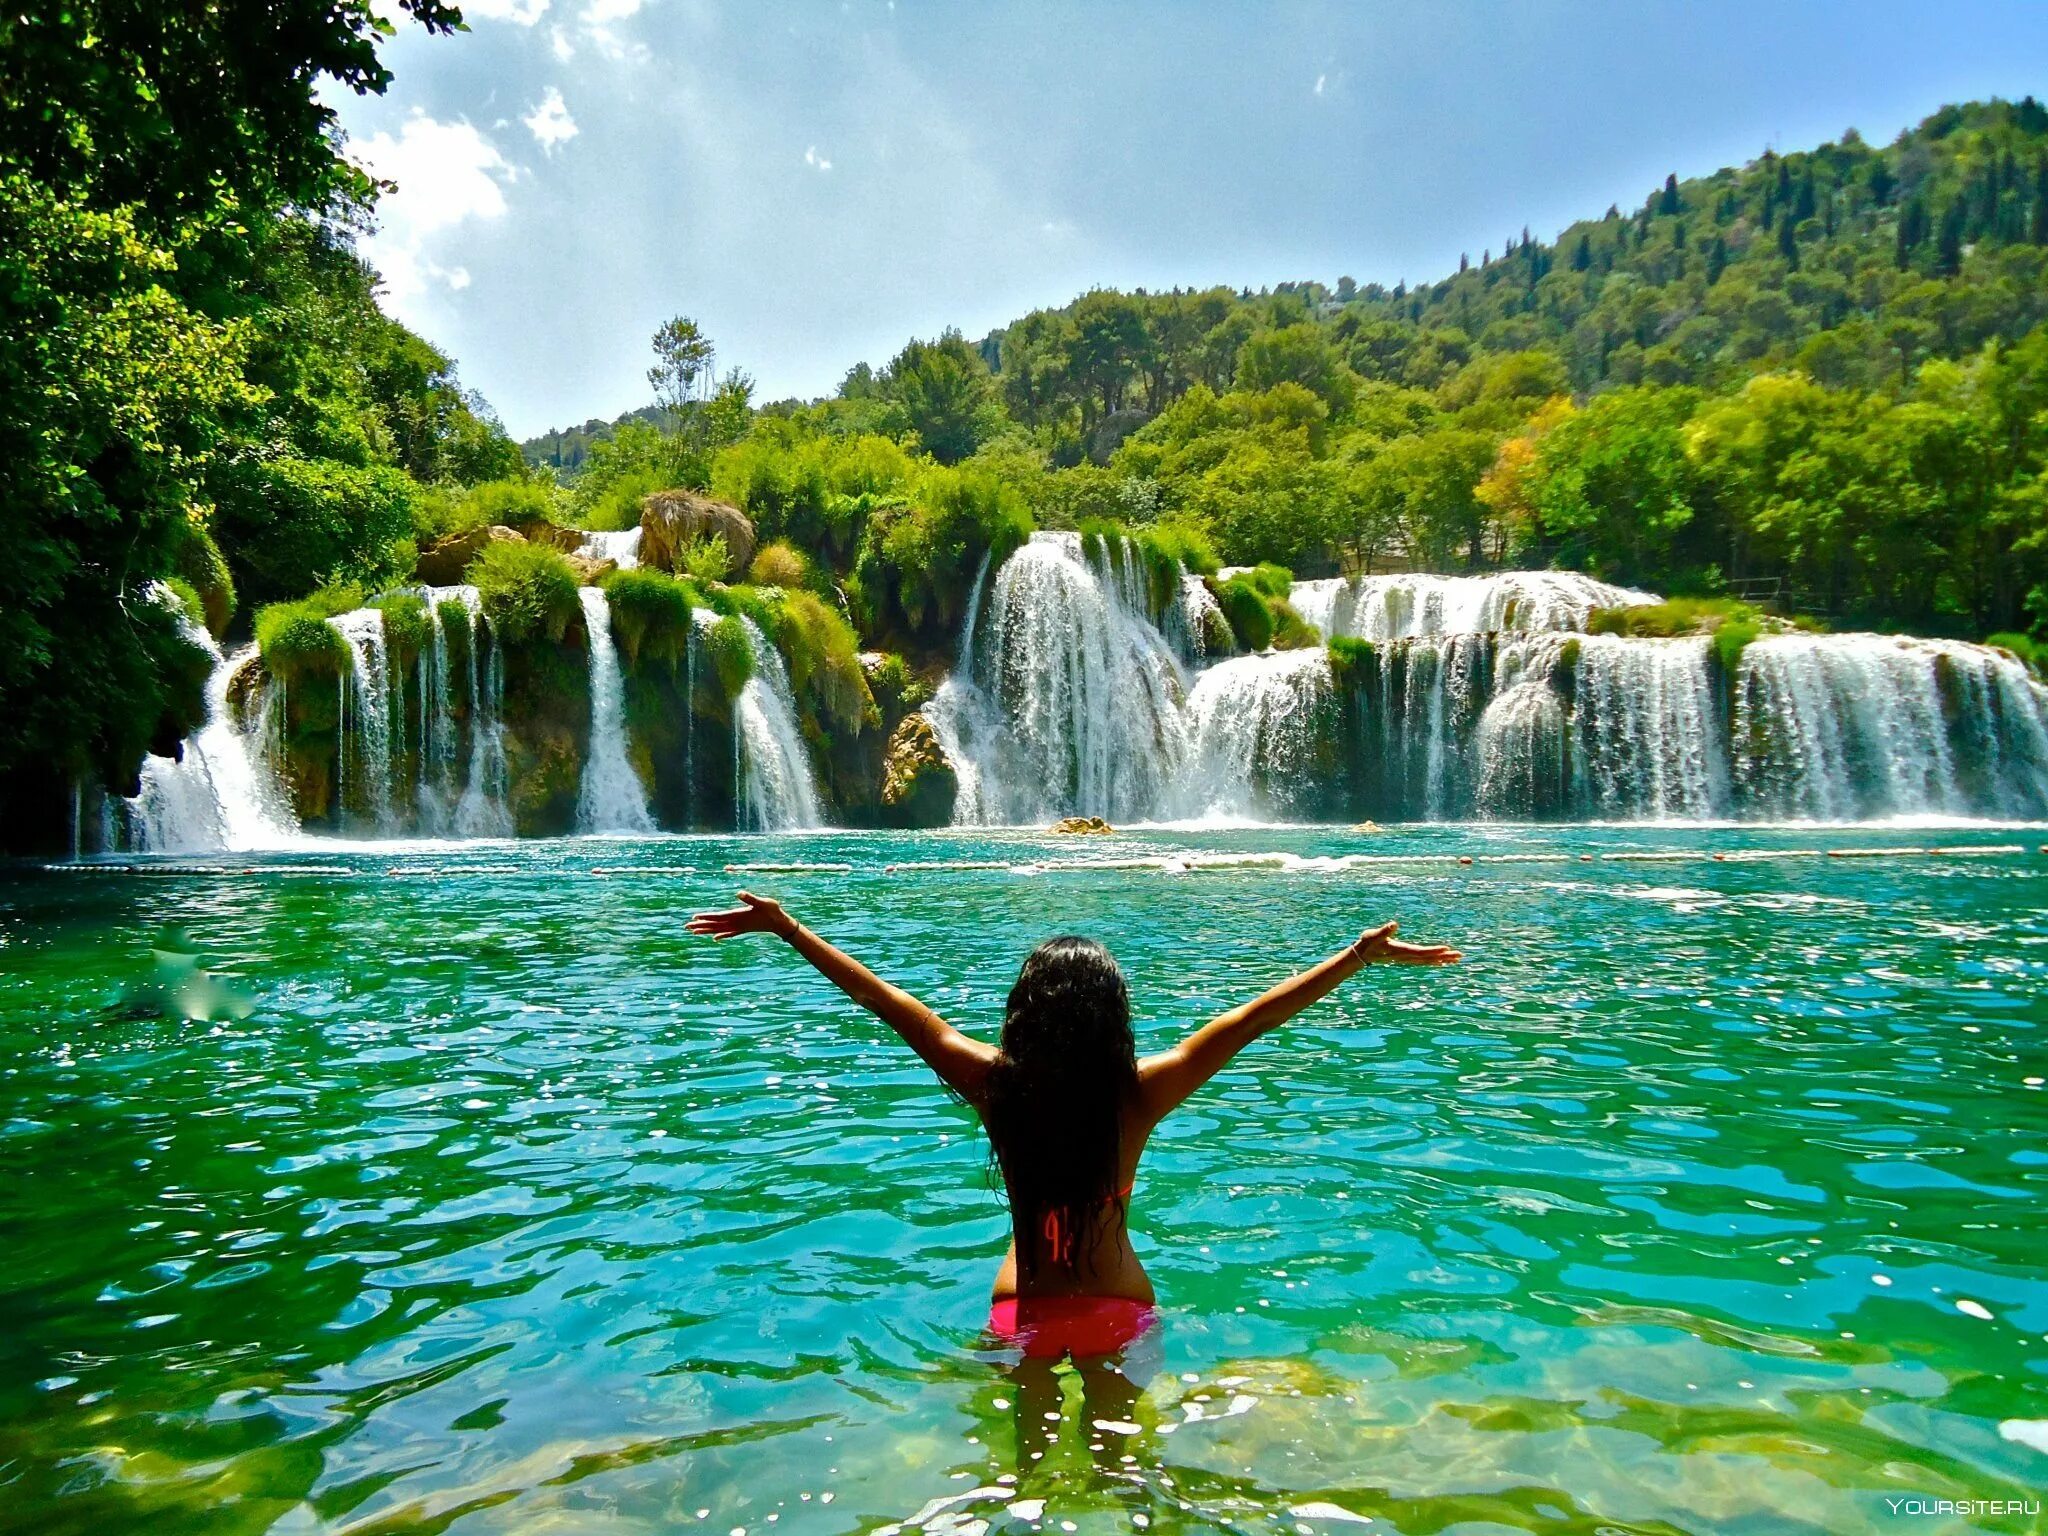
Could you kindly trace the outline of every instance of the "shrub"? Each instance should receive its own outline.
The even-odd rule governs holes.
[[[270,604],[258,611],[255,621],[256,638],[265,668],[289,685],[305,678],[337,676],[352,666],[349,643],[327,620],[330,615],[312,600]]]
[[[691,538],[676,553],[683,574],[695,580],[705,582],[724,582],[731,572],[731,557],[723,535],[712,534]]]
[[[895,652],[883,655],[868,674],[869,689],[883,721],[889,724],[918,709],[932,697],[933,688],[913,674],[904,658]]]
[[[204,606],[199,594],[190,582],[182,577],[173,575],[162,579],[162,586],[181,614],[197,629],[209,629]]]
[[[1212,576],[1220,567],[1218,556],[1206,532],[1192,522],[1173,517],[1139,529],[1137,536],[1156,556],[1177,561],[1187,572]]]
[[[693,590],[683,581],[649,566],[612,571],[602,582],[609,603],[613,632],[629,664],[637,665],[642,658],[665,660],[672,667],[685,656],[692,624]]]
[[[1755,618],[1726,618],[1712,628],[1712,645],[1723,669],[1732,675],[1738,665],[1742,651],[1760,633],[1760,625]]]
[[[174,554],[174,574],[188,583],[200,601],[204,626],[217,638],[225,632],[237,606],[237,597],[230,570],[217,545],[203,523],[188,516],[180,532]]]
[[[1248,652],[1263,651],[1272,643],[1274,620],[1265,596],[1247,574],[1240,573],[1215,586],[1214,595],[1235,637],[1239,649]]]
[[[282,598],[301,593],[310,580],[355,580],[378,586],[410,575],[395,546],[414,532],[414,510],[425,491],[403,471],[381,467],[360,467],[335,461],[281,457],[247,461],[224,472],[214,527],[249,592],[261,597]]]
[[[705,643],[714,673],[727,698],[734,697],[752,676],[754,664],[751,641],[739,617],[727,613],[705,632]]]
[[[788,662],[792,687],[814,718],[857,735],[878,713],[859,659],[857,637],[845,618],[816,594],[806,590],[786,590],[782,595],[776,641]]]
[[[2002,632],[1988,636],[1984,642],[1986,645],[2008,651],[2031,670],[2040,673],[2048,669],[2048,646],[2036,641],[2030,635],[2014,632]]]
[[[489,543],[472,562],[465,575],[478,589],[484,609],[501,641],[514,646],[535,638],[559,641],[578,612],[577,579],[564,557],[552,548],[536,544],[506,541]]]
[[[755,585],[786,588],[800,588],[809,585],[810,563],[787,540],[778,540],[762,546],[755,556],[748,574],[748,580]]]
[[[1284,600],[1290,596],[1293,579],[1292,573],[1288,568],[1272,562],[1261,562],[1248,573],[1250,581],[1258,590],[1269,598]]]
[[[1284,598],[1269,602],[1269,612],[1273,621],[1272,645],[1278,649],[1303,649],[1321,644],[1323,638],[1318,630],[1310,624]]]
[[[915,504],[877,507],[870,516],[866,540],[853,576],[857,599],[878,625],[935,638],[962,619],[968,594],[985,560],[992,569],[1029,537],[1032,520],[1016,488],[982,471],[932,469],[918,483]]]
[[[382,612],[387,650],[393,657],[415,658],[428,645],[430,620],[425,602],[412,592],[398,592],[378,596],[368,605]]]
[[[1750,605],[1729,598],[1673,598],[1657,604],[1596,609],[1588,616],[1588,632],[1651,638],[1670,637],[1712,632],[1729,621],[1757,626],[1760,612]]]
[[[466,604],[456,598],[443,598],[436,606],[436,614],[447,650],[451,678],[466,674],[474,638],[470,612]]]

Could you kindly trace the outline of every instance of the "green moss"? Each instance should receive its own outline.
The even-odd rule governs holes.
[[[1712,645],[1722,667],[1731,677],[1734,673],[1743,651],[1760,633],[1760,624],[1754,618],[1727,618],[1715,625],[1712,631]]]
[[[225,632],[237,606],[237,596],[229,567],[207,528],[198,521],[188,517],[181,530],[174,553],[174,575],[187,583],[197,596],[202,610],[201,622],[217,638]]]
[[[685,657],[691,634],[694,590],[688,583],[649,566],[613,571],[603,581],[611,614],[613,632],[629,665],[658,659],[672,667]]]
[[[559,641],[579,611],[576,576],[564,557],[552,548],[531,543],[506,541],[487,545],[470,565],[466,576],[478,589],[484,609],[501,641],[516,646],[537,638]]]
[[[1194,524],[1176,520],[1164,520],[1138,529],[1136,538],[1152,555],[1174,561],[1190,573],[1212,576],[1220,567],[1218,556],[1206,533]]]
[[[1266,598],[1248,574],[1240,573],[1216,585],[1213,590],[1218,604],[1230,626],[1240,650],[1254,652],[1265,650],[1273,641],[1274,619]]]
[[[1592,633],[1651,638],[1671,637],[1711,632],[1728,621],[1756,625],[1761,616],[1754,606],[1729,598],[1672,598],[1661,603],[1596,609],[1588,616],[1587,629]]]
[[[1357,637],[1337,636],[1327,642],[1333,677],[1341,687],[1362,686],[1377,668],[1377,655],[1375,642]]]
[[[775,634],[777,643],[788,664],[792,686],[802,712],[817,723],[855,735],[880,717],[859,660],[857,636],[845,618],[811,591],[793,590],[782,592]]]
[[[348,641],[327,622],[329,614],[310,600],[271,604],[257,611],[255,633],[263,662],[270,671],[290,685],[316,677],[335,678],[352,666]]]
[[[1272,643],[1275,648],[1284,650],[1309,648],[1322,643],[1321,633],[1302,618],[1289,602],[1277,598],[1268,605],[1273,621]]]
[[[1288,568],[1273,562],[1262,562],[1247,574],[1251,583],[1263,594],[1271,599],[1285,600],[1290,596],[1293,579],[1292,573]]]
[[[401,592],[384,594],[373,599],[369,605],[382,613],[387,650],[395,662],[411,662],[429,645],[431,620],[425,602],[414,593]]]
[[[804,588],[812,583],[812,570],[810,561],[786,540],[776,540],[762,546],[756,554],[748,572],[748,580],[752,585],[788,588]]]
[[[1558,667],[1567,672],[1576,671],[1582,651],[1582,641],[1575,637],[1566,641],[1560,649]]]
[[[754,666],[751,642],[739,618],[729,613],[705,631],[705,641],[713,672],[727,698],[734,697],[752,676]]]

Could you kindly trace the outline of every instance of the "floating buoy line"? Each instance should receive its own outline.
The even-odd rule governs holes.
[[[2030,854],[2026,844],[2004,843],[1859,847],[1805,847],[1726,850],[1682,849],[1459,854],[1451,852],[1400,854],[1185,853],[1138,857],[1029,860],[969,859],[888,862],[877,867],[885,875],[981,872],[1039,875],[1149,871],[1175,874],[1265,869],[1288,873],[1334,873],[1354,869],[1595,864],[1757,863],[1809,859],[2022,858]],[[426,879],[468,876],[500,877],[535,873],[533,866],[507,863],[486,864],[389,865],[380,869],[325,863],[225,864],[96,861],[42,864],[47,873],[179,879],[225,878]],[[614,879],[675,879],[709,872],[698,865],[554,865],[539,872],[550,878],[586,876]],[[718,868],[725,875],[853,874],[858,867],[850,862],[730,862]],[[2048,857],[2048,843],[2033,851]]]

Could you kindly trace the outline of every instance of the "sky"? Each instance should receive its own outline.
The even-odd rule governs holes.
[[[395,183],[364,252],[383,275],[387,308],[448,352],[519,437],[648,404],[649,337],[672,314],[692,315],[718,345],[718,365],[752,374],[758,401],[829,394],[855,362],[882,364],[909,339],[956,326],[971,338],[1094,287],[1263,286],[1290,279],[1427,282],[1527,228],[1545,240],[1575,219],[1638,204],[1671,171],[1683,177],[1858,131],[1881,143],[1947,101],[2048,92],[2048,4],[1870,0],[1413,0],[1347,3],[1008,4],[998,0],[465,0],[468,33],[438,38],[405,24],[383,55],[397,76],[386,96],[337,100],[352,157]]]

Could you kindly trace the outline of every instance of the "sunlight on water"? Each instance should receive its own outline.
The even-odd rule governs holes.
[[[1894,1516],[1888,1499],[2035,1500],[2048,1482],[2048,865],[2035,830],[1413,827],[1377,833],[1214,824],[1088,842],[986,832],[321,847],[268,859],[23,872],[0,878],[1,1179],[0,1527],[45,1532],[979,1531],[1799,1531],[2037,1529],[2038,1515]],[[1245,1057],[1153,1138],[1132,1219],[1166,1314],[1123,1371],[1033,1373],[978,1338],[1005,1229],[974,1123],[903,1050],[776,945],[692,943],[680,922],[745,878],[972,1029],[990,1032],[1024,950],[1057,929],[1104,937],[1128,969],[1146,1048],[1390,916],[1469,955],[1454,972],[1372,971]],[[1946,843],[2007,851],[1835,859],[1823,849]]]

